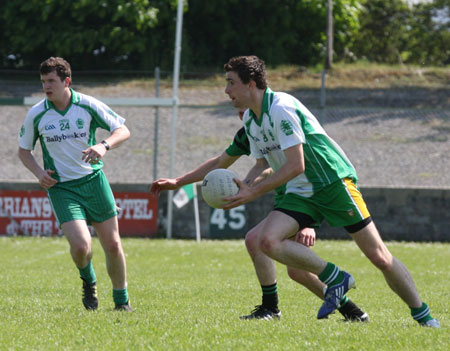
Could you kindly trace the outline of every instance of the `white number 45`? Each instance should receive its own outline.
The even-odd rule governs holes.
[[[246,224],[245,211],[245,204],[240,206],[232,209],[228,211],[221,209],[215,209],[212,214],[210,220],[211,224],[213,224],[217,226],[219,230],[223,230],[228,225],[230,229],[234,230],[238,230],[243,228]]]

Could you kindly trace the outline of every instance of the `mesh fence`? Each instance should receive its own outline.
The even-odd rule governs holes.
[[[387,89],[383,90],[341,89],[327,89],[326,94],[326,108],[319,108],[320,89],[308,89],[289,92],[301,100],[316,116],[330,136],[342,147],[357,170],[361,186],[404,187],[450,187],[449,155],[450,145],[450,107],[448,89],[422,89]],[[241,123],[223,91],[223,87],[214,86],[197,88],[184,84],[180,90],[180,105],[176,122],[176,147],[173,176],[177,176],[190,170],[204,161],[223,152],[230,142]],[[111,182],[120,183],[150,183],[155,177],[168,177],[170,170],[170,150],[173,116],[171,108],[123,106],[112,108],[126,119],[133,136],[121,147],[108,154],[105,160],[105,170]],[[0,169],[0,180],[34,180],[34,176],[22,166],[17,157],[17,136],[29,106],[4,104],[7,99],[43,94],[38,80],[30,80],[31,73],[11,76],[1,73],[0,80],[0,126],[1,146],[4,154],[3,163]],[[120,80],[120,74],[115,81],[109,75],[107,81],[79,78],[73,88],[96,97],[155,97],[154,81],[143,85],[142,81],[132,81],[125,86],[116,85]],[[243,156],[232,168],[243,177],[255,161]],[[171,87],[167,82],[161,85],[160,97],[171,97]],[[40,146],[36,150],[36,155],[40,160]]]
[[[450,114],[448,110],[327,108],[328,109],[310,109],[318,118],[329,135],[340,145],[356,168],[362,186],[429,187],[448,187],[450,183],[449,157],[450,143],[449,137],[450,127]],[[156,170],[157,177],[168,177],[170,166],[170,150],[172,127],[172,110],[168,108],[159,108],[157,136],[155,132],[156,107],[117,107],[115,111],[127,118],[127,124],[133,136],[121,147],[108,154],[105,160],[105,169],[111,182],[152,182]],[[180,107],[176,124],[176,149],[174,163],[174,176],[185,173],[209,158],[219,154],[226,148],[241,125],[233,109],[220,106],[206,108]],[[1,146],[4,156],[0,174],[0,179],[34,180],[33,175],[22,166],[17,158],[17,136],[28,108],[24,106],[0,106],[0,123]],[[254,161],[247,157],[243,157],[232,167],[240,176],[244,176]],[[36,150],[36,156],[40,160],[40,146]],[[102,138],[103,132],[99,132],[98,139]]]

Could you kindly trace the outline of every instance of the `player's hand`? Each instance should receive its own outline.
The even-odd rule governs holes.
[[[240,206],[253,200],[258,196],[252,191],[252,188],[247,185],[239,179],[233,178],[233,180],[237,185],[240,191],[235,195],[223,198],[224,201],[228,202],[222,209],[227,210]]]
[[[56,180],[50,176],[55,173],[53,170],[52,170],[49,169],[42,172],[38,179],[39,179],[39,183],[41,187],[47,190],[57,183],[57,180]]]
[[[87,163],[96,164],[102,159],[106,152],[107,151],[104,145],[100,143],[92,146],[82,151],[83,154],[82,159],[83,160]]]
[[[177,183],[176,179],[166,178],[160,178],[153,182],[150,187],[149,191],[152,195],[159,196],[160,192],[166,190],[176,190],[181,187],[177,184]]]
[[[304,228],[297,232],[297,233],[294,240],[308,247],[310,247],[314,246],[316,234],[314,229],[312,228]]]

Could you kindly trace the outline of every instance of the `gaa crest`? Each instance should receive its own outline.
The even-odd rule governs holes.
[[[294,134],[293,133],[293,131],[291,122],[288,120],[282,120],[281,123],[281,129],[286,136]]]
[[[83,129],[84,125],[84,121],[80,118],[79,117],[76,121],[77,128],[79,129]]]

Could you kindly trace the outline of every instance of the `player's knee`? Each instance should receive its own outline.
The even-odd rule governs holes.
[[[248,251],[251,252],[255,251],[258,247],[258,240],[257,231],[255,230],[251,230],[246,234],[245,239],[245,244],[247,248]]]
[[[307,275],[306,277],[307,272],[291,267],[288,266],[287,269],[287,273],[290,279],[291,279],[301,284],[307,280]]]
[[[269,235],[265,235],[260,238],[259,243],[259,247],[262,252],[267,255],[270,256],[276,251],[280,242],[275,238],[274,238]]]
[[[89,245],[87,244],[89,243],[83,243],[81,244],[74,245],[71,247],[71,251],[73,256],[81,259],[84,258],[90,258],[91,254],[91,250]]]
[[[122,253],[122,249],[121,242],[118,240],[110,240],[105,246],[105,251],[106,251],[108,255],[115,256],[117,256],[121,254]]]
[[[293,281],[297,281],[297,277],[296,270],[291,267],[288,266],[287,269],[287,273],[290,279],[295,280]]]

